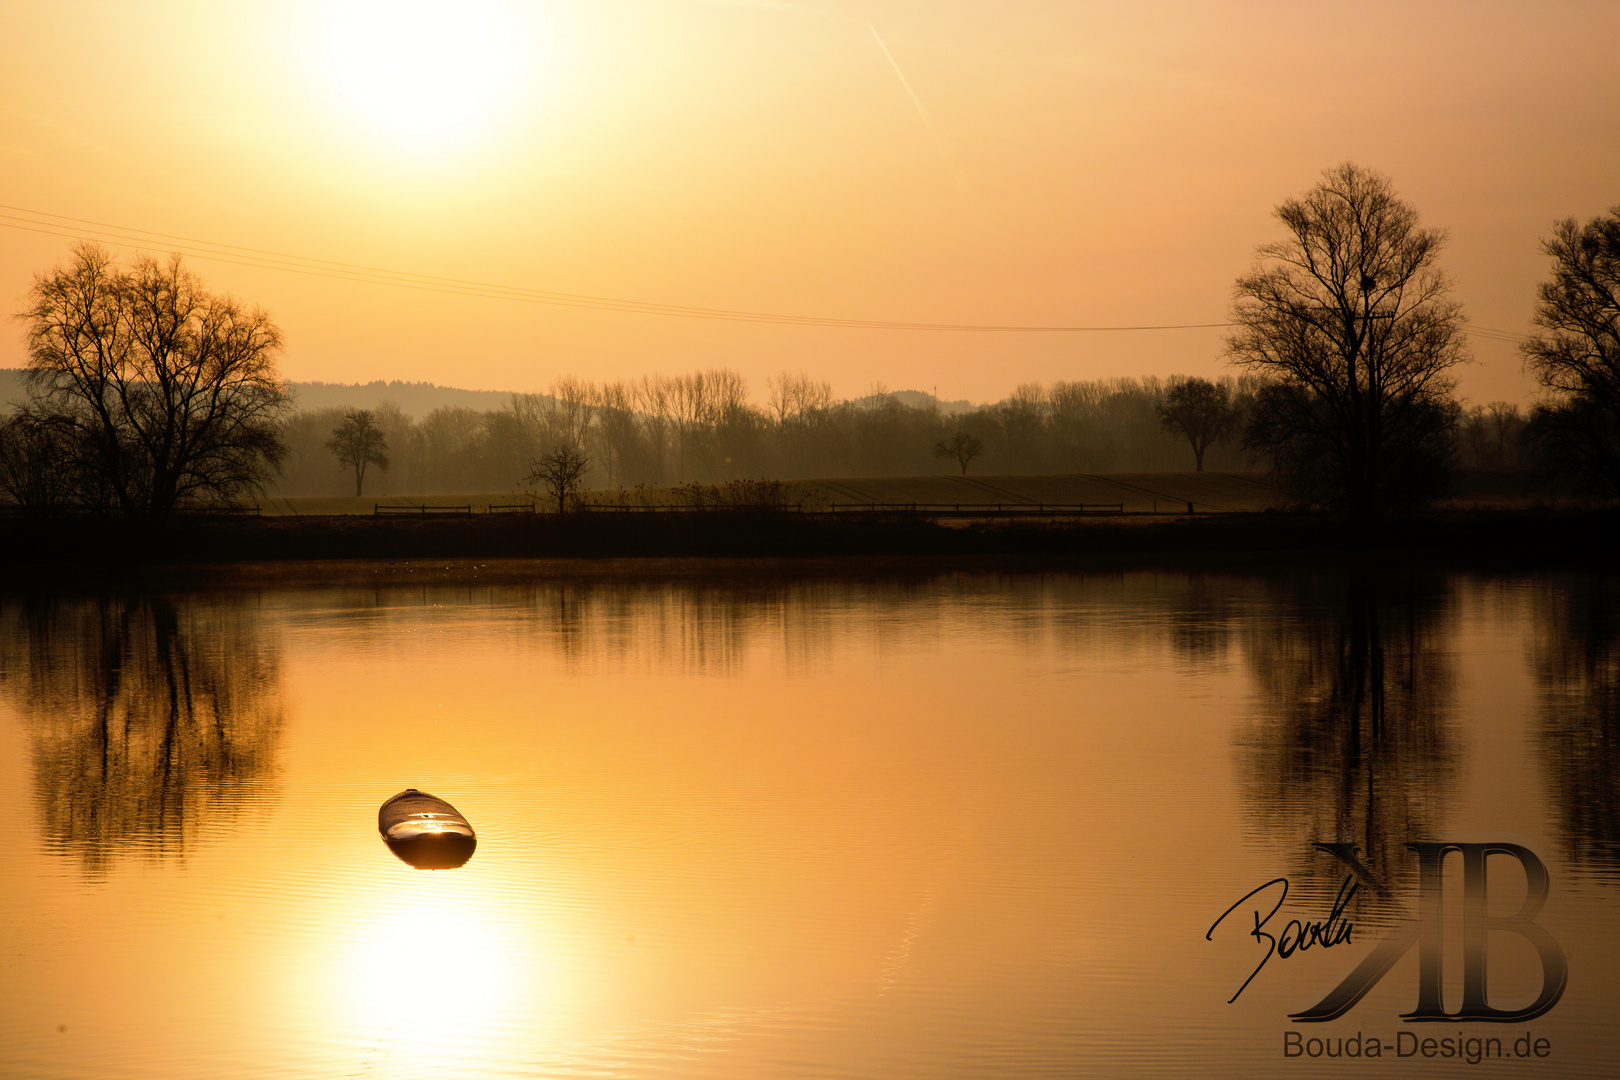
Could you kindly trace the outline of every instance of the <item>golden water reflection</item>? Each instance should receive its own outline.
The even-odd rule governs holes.
[[[1310,843],[1352,837],[1377,873],[1398,881],[1406,838],[1469,825],[1481,804],[1542,852],[1573,830],[1603,833],[1540,795],[1545,782],[1601,784],[1599,765],[1548,772],[1541,757],[1482,753],[1487,734],[1514,748],[1542,736],[1552,657],[1609,648],[1553,583],[1502,586],[1500,602],[1469,606],[1485,585],[1443,577],[954,574],[917,578],[568,579],[372,588],[246,589],[4,610],[5,737],[26,750],[0,780],[38,836],[0,835],[0,865],[25,868],[10,881],[16,953],[0,978],[27,991],[0,1020],[0,1057],[28,1076],[696,1076],[1256,1075],[1273,1070],[1282,1017],[1342,975],[1343,958],[1314,953],[1268,971],[1236,1005],[1226,1004],[1247,955],[1202,942],[1220,907],[1276,873],[1329,884]],[[164,761],[190,762],[184,805],[219,808],[170,833],[143,806],[49,768],[63,739],[106,716],[136,718],[135,686],[183,749],[130,758],[110,789],[162,790]],[[1620,1053],[1593,965],[1620,961],[1612,892],[1559,879],[1556,932],[1581,945],[1576,980],[1551,1029],[1574,1064]],[[478,856],[457,870],[414,871],[390,855],[375,831],[378,804],[408,785],[449,799],[479,833]],[[104,806],[97,841],[69,841],[51,804],[72,797]],[[1394,1027],[1411,991],[1396,977],[1361,1008],[1362,1023]],[[1556,683],[1585,701],[1603,685],[1583,660]],[[1525,710],[1472,690],[1485,673],[1521,689]],[[46,680],[110,652],[136,658]],[[87,850],[103,853],[94,882],[78,872]],[[176,709],[181,687],[213,689]]]
[[[1253,722],[1241,733],[1242,771],[1257,830],[1293,854],[1294,875],[1336,887],[1346,868],[1313,844],[1354,843],[1364,870],[1363,885],[1390,897],[1405,892],[1415,867],[1407,842],[1435,838],[1445,824],[1461,763],[1455,724],[1456,677],[1448,584],[1444,576],[1351,574],[1302,576],[1277,582],[1267,609],[1244,621],[1244,654],[1259,698]]]
[[[88,875],[103,875],[116,855],[140,850],[155,856],[186,854],[202,835],[228,825],[274,776],[283,723],[279,648],[255,609],[238,603],[178,602],[162,597],[122,597],[79,602],[36,599],[6,605],[0,613],[0,690],[27,720],[34,766],[34,795],[46,841],[76,855]]]
[[[1565,579],[1544,584],[1534,593],[1537,631],[1533,659],[1540,700],[1539,751],[1555,798],[1550,805],[1558,823],[1564,855],[1575,864],[1611,875],[1620,875],[1620,584],[1612,579]]]
[[[480,1043],[487,1038],[486,1021],[510,1011],[532,970],[513,948],[511,912],[492,911],[489,901],[431,876],[429,881],[394,882],[394,888],[352,898],[359,903],[339,919],[341,950],[329,960],[332,997],[323,1021],[368,1048],[368,1052],[409,1064],[424,1074],[445,1075],[455,1071],[459,1063],[477,1055]]]

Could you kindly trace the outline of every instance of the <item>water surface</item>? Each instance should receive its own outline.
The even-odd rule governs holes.
[[[1231,1076],[1314,1074],[1348,1064],[1282,1054],[1288,1031],[1315,1038],[1477,1037],[1546,1039],[1547,1056],[1484,1063],[1386,1054],[1357,1068],[1415,1074],[1611,1075],[1620,1044],[1612,1018],[1620,951],[1620,638],[1614,581],[1572,576],[1188,574],[507,578],[493,585],[471,572],[418,585],[349,582],[5,596],[0,602],[0,857],[8,911],[0,961],[0,1070],[13,1077],[660,1077]],[[1514,841],[1546,862],[1553,886],[1538,919],[1569,957],[1569,987],[1553,1010],[1522,1024],[1406,1024],[1417,995],[1417,949],[1340,1020],[1303,1026],[1287,1018],[1321,999],[1416,902],[1413,840]],[[1291,892],[1279,918],[1324,919],[1348,870],[1313,843],[1354,843],[1364,879],[1348,911],[1352,941],[1274,959],[1228,1004],[1259,958],[1241,914],[1207,942],[1215,917],[1256,885],[1286,876]],[[392,856],[376,835],[376,806],[409,785],[449,798],[479,829],[478,853],[459,871],[416,872]],[[1540,969],[1521,934],[1489,933],[1491,1004],[1522,1007],[1540,992]],[[1462,877],[1457,857],[1447,862],[1447,1009],[1461,1000]],[[1493,858],[1488,913],[1509,916],[1525,895],[1524,873]]]

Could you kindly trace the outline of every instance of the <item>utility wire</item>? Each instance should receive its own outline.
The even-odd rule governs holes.
[[[162,246],[188,257],[312,276],[451,294],[561,306],[652,315],[772,324],[891,330],[970,332],[1112,332],[1226,328],[1230,323],[1109,326],[941,323],[825,317],[678,305],[548,291],[414,273],[306,257],[131,228],[0,204],[0,226],[48,235],[128,246]]]
[[[588,309],[663,316],[771,324],[881,330],[971,332],[1131,332],[1230,328],[1234,323],[1096,326],[936,323],[811,316],[668,304],[548,291],[406,272],[195,239],[0,204],[0,226],[47,235],[136,247],[160,244],[188,257],[317,277],[456,295]],[[1470,337],[1517,344],[1526,340],[1527,335],[1470,325],[1464,329]]]
[[[1526,341],[1529,335],[1477,326],[1466,326],[1465,331],[1468,335],[1488,340],[1508,342],[1517,344]]]

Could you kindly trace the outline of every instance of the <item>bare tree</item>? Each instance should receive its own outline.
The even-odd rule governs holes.
[[[785,371],[777,375],[767,377],[767,409],[770,417],[778,427],[784,425],[799,414],[798,399],[798,384],[800,379],[808,379],[803,375],[795,375]]]
[[[1501,467],[1515,463],[1515,449],[1522,440],[1525,421],[1517,404],[1496,400],[1487,406],[1493,440],[1492,456],[1494,465]]]
[[[374,464],[385,472],[389,467],[386,439],[382,431],[375,425],[371,411],[360,410],[346,413],[325,444],[326,448],[336,456],[341,466],[354,469],[357,497],[363,493],[363,482],[367,466]]]
[[[517,409],[509,406],[482,414],[481,465],[477,472],[477,481],[484,490],[509,489],[517,485],[536,456],[540,445],[535,429]]]
[[[1174,380],[1157,410],[1164,431],[1177,433],[1187,438],[1195,455],[1195,471],[1202,472],[1205,453],[1209,446],[1232,432],[1238,416],[1231,402],[1231,384],[1226,380],[1216,383],[1199,377]]]
[[[819,456],[814,449],[818,436],[823,435],[833,411],[833,398],[830,384],[824,380],[814,380],[808,374],[783,372],[767,380],[769,417],[775,444],[773,458],[778,468],[790,472],[802,469]]]
[[[1048,419],[1055,462],[1060,469],[1071,470],[1077,468],[1088,458],[1089,443],[1096,433],[1101,406],[1106,394],[1102,384],[1095,382],[1060,382],[1054,384],[1048,393]]]
[[[993,407],[992,411],[1001,429],[1005,461],[1012,471],[1033,471],[1039,468],[1042,445],[1047,426],[1049,399],[1045,389],[1038,383],[1019,384],[1010,396]]]
[[[546,441],[559,444],[566,443],[583,446],[595,412],[596,389],[592,383],[570,375],[554,381],[547,392],[549,398],[543,412],[546,423]]]
[[[114,506],[126,514],[162,517],[183,503],[225,499],[262,489],[285,454],[276,426],[288,399],[274,362],[283,342],[279,331],[262,310],[246,310],[229,298],[214,296],[173,257],[165,264],[142,256],[125,270],[97,245],[80,244],[70,264],[37,277],[23,312],[29,357],[27,378],[36,410],[62,427],[83,466],[81,499]]]
[[[903,455],[903,449],[907,444],[906,407],[878,380],[865,396],[852,403],[854,407],[850,416],[852,423],[852,463],[858,472],[870,475],[881,474]]]
[[[641,447],[635,412],[635,386],[621,381],[604,384],[597,393],[594,403],[597,421],[593,429],[598,459],[603,468],[608,488],[623,483],[628,471],[638,458]]]
[[[422,490],[427,491],[452,492],[476,491],[481,488],[479,462],[487,456],[487,429],[481,412],[462,406],[442,406],[433,410],[415,426],[423,459]],[[512,480],[505,479],[503,486]]]
[[[670,435],[674,422],[674,384],[669,377],[662,375],[647,375],[635,386],[635,398],[653,467],[651,478],[655,482],[665,479]]]
[[[342,421],[343,409],[330,408],[309,411],[299,410],[284,417],[279,425],[279,437],[286,451],[280,467],[277,487],[284,492],[295,491],[299,494],[336,494],[343,490],[342,478],[334,474],[325,443],[333,427]]]
[[[687,478],[689,462],[701,445],[707,428],[712,424],[713,404],[711,394],[713,387],[712,373],[700,371],[674,379],[671,384],[671,399],[674,432],[677,440],[677,479]]]
[[[728,479],[734,479],[743,468],[743,462],[753,456],[764,418],[749,402],[747,383],[741,374],[731,369],[716,369],[705,374],[709,389],[709,425],[715,456],[712,469]]]
[[[406,490],[422,476],[424,466],[420,437],[415,420],[403,410],[397,402],[384,399],[379,402],[374,412],[376,425],[382,431],[390,456],[390,466],[387,478],[380,483],[384,493],[395,493]],[[531,455],[520,456],[518,461],[528,461]],[[512,475],[513,480],[519,473],[515,470]]]
[[[1519,448],[1523,438],[1525,421],[1518,405],[1497,400],[1486,406],[1475,405],[1462,415],[1459,426],[1460,442],[1467,450],[1473,468],[1500,469],[1520,464]]]
[[[779,427],[800,420],[808,414],[828,408],[832,403],[831,388],[829,382],[814,380],[805,373],[796,374],[784,372],[767,379],[769,412]]]
[[[958,432],[948,438],[937,443],[933,451],[934,457],[954,459],[959,463],[962,475],[966,474],[969,462],[984,453],[984,444],[982,440],[966,432]]]
[[[1551,399],[1535,412],[1530,430],[1542,454],[1555,467],[1570,467],[1614,494],[1620,494],[1620,205],[1580,226],[1572,218],[1558,223],[1543,249],[1553,261],[1553,280],[1540,286],[1534,322],[1544,330],[1521,346],[1526,364]]]
[[[529,483],[543,486],[553,499],[559,514],[566,512],[569,501],[576,496],[582,478],[589,467],[589,460],[579,447],[574,444],[564,442],[535,462],[528,479]]]
[[[1357,519],[1376,516],[1392,504],[1417,502],[1441,491],[1448,471],[1454,405],[1449,370],[1465,361],[1461,309],[1449,299],[1450,281],[1436,266],[1444,232],[1419,227],[1417,211],[1397,197],[1387,177],[1347,162],[1325,171],[1322,182],[1300,198],[1287,200],[1275,212],[1291,237],[1259,247],[1255,269],[1237,281],[1228,353],[1233,361],[1274,380],[1260,392],[1244,439],[1247,446],[1270,457],[1279,475],[1303,504],[1339,506]]]
[[[24,409],[0,422],[0,491],[28,517],[43,517],[55,513],[72,501],[77,483],[76,468],[69,435],[61,424],[35,410]]]

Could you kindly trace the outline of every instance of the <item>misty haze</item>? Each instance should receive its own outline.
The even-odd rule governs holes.
[[[1620,5],[1608,0],[1329,3],[943,4],[911,0],[300,0],[248,4],[9,5],[0,26],[0,882],[0,1080],[593,1077],[693,1080],[1031,1078],[1613,1077],[1620,1048],[1620,206]]]

